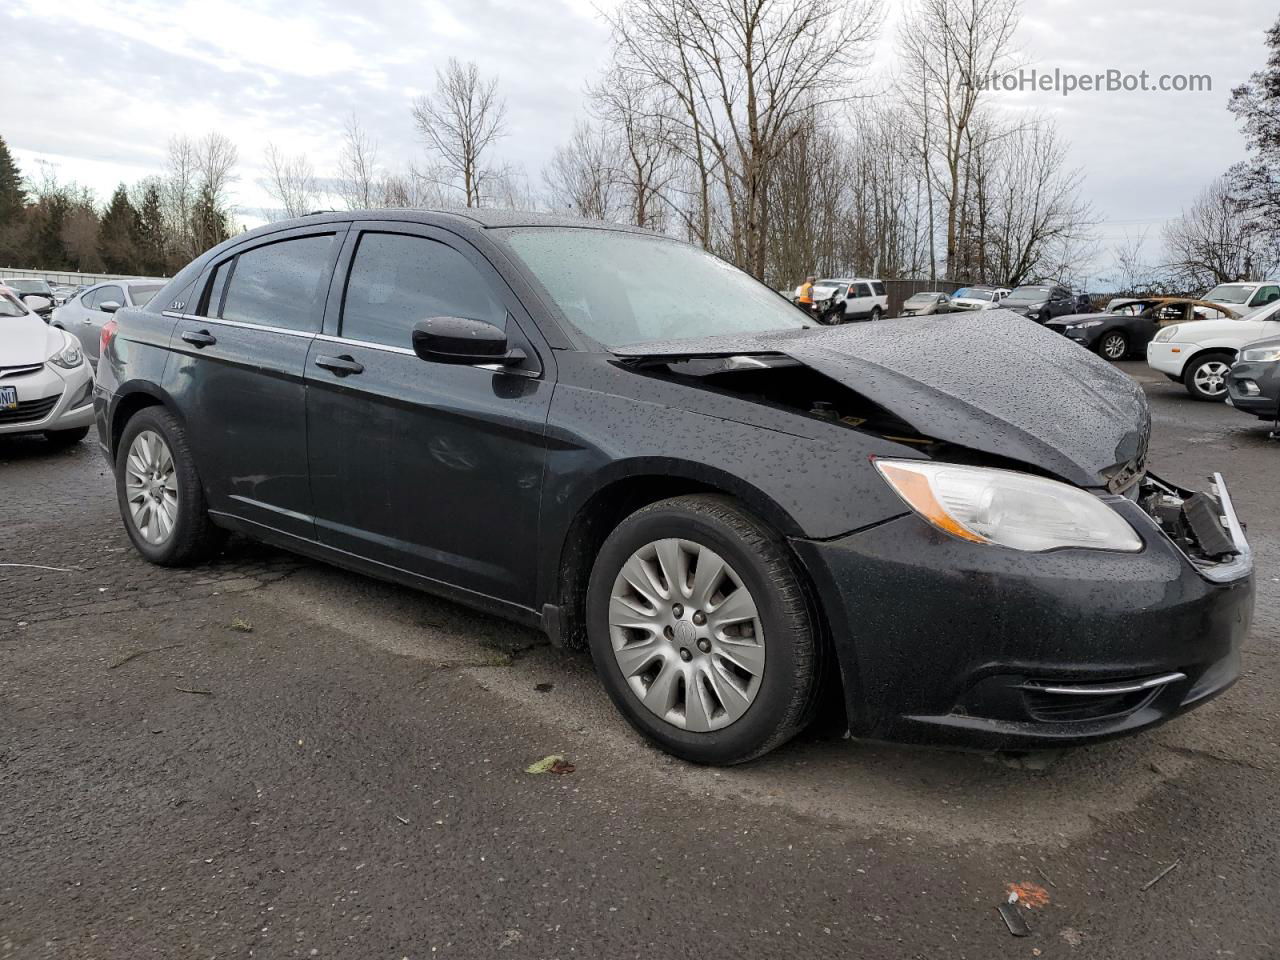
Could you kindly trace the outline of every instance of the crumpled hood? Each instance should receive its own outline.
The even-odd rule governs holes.
[[[29,314],[19,317],[0,317],[0,367],[22,366],[43,363],[63,343],[63,334],[58,330],[51,328],[36,314]]]
[[[924,435],[1038,467],[1082,487],[1121,486],[1145,460],[1150,431],[1150,411],[1143,391],[1132,379],[1068,339],[1008,311],[999,309],[973,314],[945,314],[927,321],[888,321],[767,333],[645,343],[613,349],[619,357],[713,357],[779,353],[805,364],[894,413]]]

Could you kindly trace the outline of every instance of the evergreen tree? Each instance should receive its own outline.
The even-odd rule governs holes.
[[[213,192],[206,186],[201,189],[196,198],[191,217],[191,232],[195,248],[194,255],[198,255],[229,238],[229,219]]]
[[[137,256],[137,271],[143,275],[160,276],[167,272],[166,253],[166,225],[161,188],[158,181],[151,179],[140,185],[140,197],[136,200],[138,215],[135,248]]]
[[[130,201],[124,184],[120,184],[116,189],[101,220],[99,235],[99,253],[107,272],[126,274],[140,272],[139,255],[137,244],[141,228],[141,217]]]
[[[23,185],[21,174],[4,140],[0,137],[0,264],[14,266],[22,253],[24,228],[24,210],[27,198]]]
[[[1254,218],[1258,229],[1269,242],[1280,248],[1280,18],[1266,33],[1266,42],[1269,52],[1266,66],[1252,75],[1249,80],[1232,91],[1229,109],[1243,124],[1250,156],[1248,161],[1233,167],[1229,174],[1235,195]]]

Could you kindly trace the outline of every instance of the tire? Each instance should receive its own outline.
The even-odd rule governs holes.
[[[1123,333],[1116,331],[1108,331],[1100,337],[1097,346],[1098,353],[1107,360],[1114,361],[1122,360],[1128,355],[1129,347],[1127,338]]]
[[[43,432],[47,442],[58,447],[69,447],[79,443],[88,435],[89,426],[63,430],[52,430]]]
[[[870,319],[872,322],[881,320],[882,316],[882,312],[879,306],[873,307],[870,317]]]
[[[209,520],[203,489],[183,427],[171,413],[158,405],[141,409],[127,422],[117,449],[115,470],[117,499],[126,530],[134,546],[145,559],[160,566],[184,566],[196,564],[213,556],[225,541],[226,534]],[[158,531],[149,524],[142,524],[156,536],[148,536],[134,516],[129,500],[131,493],[130,477],[143,475],[133,468],[144,461],[132,461],[136,442],[144,433],[163,444],[171,469],[158,471],[167,478],[154,486],[159,497],[151,508],[153,515],[163,509],[171,492],[173,496],[172,511],[163,511],[171,517],[166,533],[163,524]],[[154,460],[162,466],[165,462],[162,452]]]
[[[1230,353],[1209,353],[1194,359],[1183,372],[1183,383],[1188,392],[1193,398],[1205,402],[1222,402],[1227,398],[1226,373],[1234,359]]]
[[[714,495],[674,497],[648,506],[629,516],[608,536],[594,563],[587,594],[588,641],[596,671],[615,705],[637,731],[669,753],[697,764],[730,765],[757,758],[792,738],[812,720],[819,700],[821,651],[816,623],[797,567],[780,536],[730,498]],[[675,586],[662,569],[681,562],[694,571],[683,585]],[[653,571],[662,581],[645,580],[652,604],[629,584],[643,570]],[[722,559],[726,569],[699,583],[696,559],[702,555],[706,570]],[[611,622],[611,618],[639,622],[637,629]],[[632,651],[625,671],[617,650]],[[650,567],[635,565],[650,550]],[[716,610],[726,619],[717,624]]]

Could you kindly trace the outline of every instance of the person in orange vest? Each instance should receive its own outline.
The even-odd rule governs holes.
[[[810,275],[801,286],[798,291],[797,302],[803,309],[812,314],[814,310],[813,289],[816,278]]]

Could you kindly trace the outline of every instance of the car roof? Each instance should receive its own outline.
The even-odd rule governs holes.
[[[466,225],[486,229],[496,229],[516,227],[549,227],[594,229],[662,236],[650,230],[624,224],[530,211],[498,210],[483,208],[449,209],[429,209],[385,208],[342,211],[321,211],[291,220],[278,221],[238,236],[243,237],[320,223],[339,223],[363,220],[395,220],[432,225]]]

